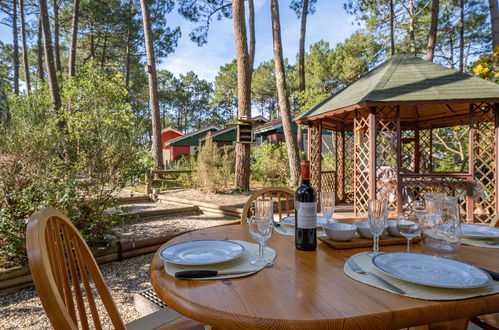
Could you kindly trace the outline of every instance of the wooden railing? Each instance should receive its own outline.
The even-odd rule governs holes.
[[[179,180],[180,175],[185,174],[191,174],[193,170],[151,170],[145,174],[145,192],[148,196],[152,191],[152,186],[154,182],[162,182],[178,187],[180,183]]]

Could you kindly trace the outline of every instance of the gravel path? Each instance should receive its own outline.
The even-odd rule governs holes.
[[[171,190],[164,192],[164,195],[178,198],[216,204],[220,206],[227,206],[239,208],[242,208],[250,196],[250,194],[221,193],[215,194],[205,192],[200,190],[192,189],[179,189],[177,190]]]
[[[149,264],[153,254],[149,254],[129,259],[100,265],[101,270],[118,309],[125,323],[129,323],[141,316],[135,311],[133,304],[133,293],[150,288],[149,277]],[[51,325],[45,313],[36,291],[33,286],[15,292],[0,295],[0,329],[50,329]],[[104,318],[104,328],[108,329],[112,329],[111,323]],[[99,312],[102,316],[105,312],[102,306],[99,306]]]
[[[231,221],[237,220],[235,217],[225,216],[191,215],[177,215],[173,216],[163,216],[153,217],[134,222],[124,223],[113,229],[118,237],[126,239],[133,239],[135,240],[170,235],[187,231],[199,229],[225,224]]]

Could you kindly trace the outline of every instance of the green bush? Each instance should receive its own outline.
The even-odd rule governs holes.
[[[194,182],[198,187],[206,189],[211,192],[218,192],[226,189],[233,184],[234,180],[235,163],[234,148],[229,146],[219,147],[212,141],[211,134],[208,133],[205,143],[200,149],[197,156],[195,171],[192,177]]]
[[[88,65],[81,68],[74,78],[65,77],[62,89],[62,109],[56,113],[51,108],[50,95],[46,86],[32,92],[30,96],[12,97],[9,101],[11,116],[10,126],[0,128],[0,264],[9,265],[26,261],[25,242],[25,228],[28,218],[35,210],[48,206],[58,208],[70,218],[90,245],[105,245],[105,237],[120,218],[107,212],[117,204],[113,193],[144,173],[147,163],[144,159],[145,150],[137,144],[138,134],[135,128],[134,118],[127,100],[126,90],[122,84],[123,77],[106,73]]]
[[[290,172],[289,167],[286,145],[285,143],[274,144],[268,143],[264,143],[251,149],[251,172],[252,180],[267,186],[268,185],[289,185]]]

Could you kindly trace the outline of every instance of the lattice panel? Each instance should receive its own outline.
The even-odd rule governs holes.
[[[309,155],[311,170],[311,184],[316,188],[317,192],[321,192],[321,164],[322,150],[321,123],[318,121],[314,121],[309,129],[310,133],[309,141],[309,145],[310,155]]]
[[[495,114],[491,104],[477,104],[472,106],[472,109],[475,123],[474,124],[475,131],[474,136],[474,163],[475,199],[474,218],[475,222],[484,223],[489,223],[495,214],[496,202],[497,197],[495,193],[496,178],[495,171],[496,166],[495,161]]]
[[[354,211],[356,216],[363,216],[367,215],[368,202],[369,198],[369,169],[368,165],[369,159],[369,143],[368,139],[369,131],[368,118],[367,116],[363,117],[358,116],[359,118],[354,118],[355,145],[354,152],[355,150],[354,159],[354,169],[355,173],[354,178]]]
[[[437,177],[432,177],[421,175],[422,176],[400,177],[403,185],[403,209],[411,213],[414,200],[423,200],[425,194],[432,193],[438,193],[449,196],[453,196],[458,198],[462,215],[466,216],[466,178],[460,177],[448,177],[444,175]]]
[[[411,171],[415,171],[415,146],[416,148],[415,132],[412,130],[406,130],[401,132],[402,139],[401,144],[401,167]]]
[[[322,171],[321,176],[321,185],[322,191],[330,192],[331,191],[336,191],[335,188],[335,172],[331,171]]]
[[[395,189],[397,182],[396,170],[397,130],[396,122],[397,112],[397,107],[378,107],[376,113],[377,134],[376,135],[376,194],[377,198],[383,196],[388,203],[388,207],[390,211],[391,216],[396,215],[396,204],[397,198]]]
[[[353,131],[346,131],[345,134],[345,202],[352,203],[354,199],[353,193],[354,191],[354,175],[355,171],[354,166],[354,147],[355,135]]]
[[[431,148],[432,140],[432,133],[431,129],[424,129],[419,131],[419,146],[420,150],[419,171],[421,173],[430,173],[432,170],[432,146]]]

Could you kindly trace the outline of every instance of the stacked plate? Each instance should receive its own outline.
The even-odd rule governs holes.
[[[485,271],[475,266],[456,260],[438,256],[419,253],[399,252],[390,252],[377,255],[372,260],[375,267],[382,272],[388,275],[398,279],[417,284],[441,288],[462,289],[470,289],[483,287],[489,285],[492,281],[491,276]]]
[[[174,244],[165,248],[160,251],[160,257],[164,260],[171,263],[181,265],[208,265],[221,263],[235,259],[241,256],[244,251],[244,247],[236,242],[225,240],[197,240]]]
[[[483,225],[466,224],[462,224],[461,227],[462,237],[470,239],[474,239],[492,241],[499,241],[499,228],[496,228]]]

